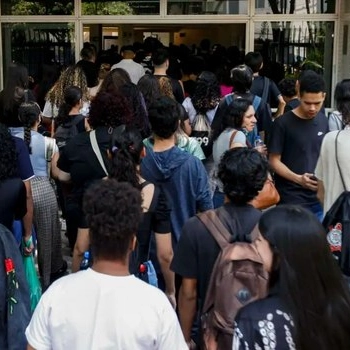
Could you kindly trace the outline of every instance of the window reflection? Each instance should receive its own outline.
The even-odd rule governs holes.
[[[278,82],[286,76],[293,76],[298,77],[300,70],[311,69],[323,75],[326,81],[328,92],[332,91],[331,90],[334,28],[334,22],[292,21],[294,22],[259,22],[255,23],[255,51],[259,51],[263,54],[264,60],[264,73],[276,82]]]
[[[255,0],[255,6],[257,15],[258,14],[311,14],[330,13],[334,13],[335,11],[336,0]]]
[[[127,2],[117,1],[100,1],[82,0],[82,14],[85,15],[145,15],[159,14],[159,0],[132,0]]]
[[[17,0],[1,0],[1,13],[4,15],[70,15],[74,14],[74,0],[62,0],[58,1],[54,0],[39,1]]]
[[[191,0],[193,1],[179,0],[169,0],[167,5],[168,13],[169,15],[198,14],[196,15],[213,14],[248,14],[248,0],[242,0],[220,1],[222,0],[213,1]]]

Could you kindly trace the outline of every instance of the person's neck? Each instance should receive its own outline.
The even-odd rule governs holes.
[[[156,152],[160,152],[168,150],[175,146],[175,135],[173,135],[169,138],[168,139],[158,138],[155,134],[154,137],[154,142],[153,151]]]
[[[69,115],[75,115],[79,114],[80,110],[80,106],[77,106],[73,107],[69,113]]]
[[[154,75],[167,75],[166,72],[166,68],[164,67],[155,67],[154,71]]]
[[[95,259],[92,266],[92,269],[97,272],[100,273],[112,276],[129,276],[130,274],[128,264],[124,261],[114,261],[99,259]]]
[[[293,109],[293,113],[299,118],[305,120],[311,120],[315,118],[317,114],[315,116],[309,117],[303,114],[301,110],[300,106]]]

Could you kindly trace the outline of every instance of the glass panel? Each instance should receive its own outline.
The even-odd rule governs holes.
[[[197,0],[168,0],[167,8],[169,16],[170,15],[197,14],[197,15],[210,14],[248,14],[248,0],[235,0],[227,1],[217,0],[213,1]]]
[[[159,6],[160,0],[132,0],[127,2],[117,1],[104,1],[82,0],[82,14],[85,15],[148,15],[159,14]]]
[[[1,11],[2,15],[70,15],[74,14],[74,0],[62,0],[58,1],[54,0],[42,0],[38,1],[18,0],[1,0]]]
[[[55,63],[62,67],[69,65],[75,62],[74,35],[74,23],[9,23],[7,24],[2,24],[3,65],[5,75],[7,66],[12,62],[18,62],[23,64],[28,68],[29,74],[33,77],[35,81],[40,78],[41,71],[43,64]]]
[[[335,6],[336,0],[255,0],[256,13],[259,14],[310,14],[331,13],[335,13]]]
[[[340,70],[341,74],[341,78],[346,78],[350,76],[350,64],[349,66],[350,58],[350,22],[348,21],[342,25],[343,29],[343,33],[341,45],[341,54],[343,54],[339,57],[340,59],[341,65]]]
[[[344,7],[345,13],[350,13],[350,2],[348,1],[344,1]]]
[[[255,23],[255,45],[254,50],[261,52],[264,58],[264,74],[271,78],[277,83],[286,76],[293,76],[297,77],[300,71],[304,69],[312,69],[323,75],[325,79],[327,87],[327,107],[330,104],[333,57],[334,22],[297,21],[291,22],[259,22]]]

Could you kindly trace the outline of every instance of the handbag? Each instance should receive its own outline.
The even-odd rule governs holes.
[[[28,283],[30,294],[30,300],[31,312],[33,313],[41,297],[42,293],[41,285],[38,277],[35,265],[34,258],[32,254],[26,256],[23,255],[23,263],[25,275]],[[32,244],[32,236],[26,243],[23,239],[22,245],[28,247]]]
[[[280,196],[274,184],[272,179],[268,176],[261,191],[259,191],[258,195],[253,199],[251,203],[255,208],[260,209],[266,209],[272,206],[277,204],[280,200]]]

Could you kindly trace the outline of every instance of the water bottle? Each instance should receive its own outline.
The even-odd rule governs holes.
[[[256,136],[255,142],[254,146],[255,144],[255,147],[263,146],[265,145],[264,142],[260,137],[261,136]]]
[[[89,251],[85,251],[84,254],[83,258],[80,265],[80,270],[85,270],[89,268],[90,266],[90,253]]]

